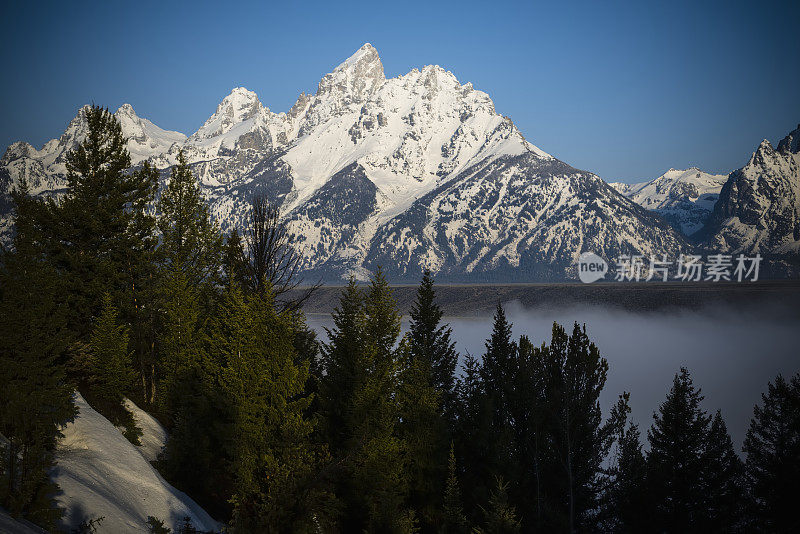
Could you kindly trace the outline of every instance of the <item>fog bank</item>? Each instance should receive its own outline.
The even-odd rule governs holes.
[[[508,318],[512,323],[515,337],[526,334],[535,345],[549,341],[553,321],[560,322],[569,332],[574,321],[586,325],[588,335],[609,363],[608,379],[601,398],[604,415],[622,391],[631,392],[632,419],[639,424],[644,439],[651,423],[653,412],[664,399],[674,375],[681,366],[686,366],[705,397],[703,407],[711,413],[721,409],[736,448],[740,449],[751,418],[754,404],[760,402],[761,394],[778,373],[789,376],[800,371],[800,324],[794,311],[768,306],[735,309],[716,307],[694,311],[630,312],[611,307],[594,307],[588,306],[527,310],[518,303],[512,302],[505,305]],[[480,356],[492,328],[492,317],[487,315],[482,317],[444,317],[451,326],[459,353]],[[323,327],[332,325],[329,315],[310,315],[309,322],[325,340]],[[407,317],[403,318],[403,330],[407,330]]]

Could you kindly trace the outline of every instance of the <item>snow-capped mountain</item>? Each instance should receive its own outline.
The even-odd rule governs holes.
[[[677,230],[689,237],[705,225],[719,197],[719,193],[727,179],[727,175],[712,175],[693,167],[686,170],[671,169],[652,181],[632,184],[612,183],[610,185],[629,198],[646,209],[654,211],[663,217]]]
[[[127,136],[136,138],[136,163],[146,158],[166,172],[182,149],[204,188],[214,214],[225,231],[245,224],[251,195],[259,193],[280,204],[305,258],[305,267],[330,279],[382,264],[396,280],[414,277],[424,268],[457,279],[563,278],[583,251],[592,251],[612,260],[619,252],[676,256],[690,245],[662,219],[621,195],[595,175],[572,168],[528,142],[510,119],[497,113],[489,96],[434,64],[387,80],[378,52],[367,44],[321,79],[314,95],[302,93],[287,113],[273,113],[249,90],[236,87],[198,131],[184,139],[135,117],[129,105],[117,111]],[[60,140],[48,143],[41,151],[12,144],[0,164],[0,184],[5,192],[22,176],[37,177],[43,186],[33,189],[44,194],[63,185],[63,173],[41,154],[55,152],[47,147],[58,142],[62,154],[80,140],[80,115]]]
[[[707,225],[701,233],[709,248],[728,250],[734,253],[757,253],[775,255],[797,255],[800,251],[800,147],[800,124],[796,129],[779,142],[777,150],[766,140],[762,141],[745,166],[732,173],[720,192],[720,196]]]

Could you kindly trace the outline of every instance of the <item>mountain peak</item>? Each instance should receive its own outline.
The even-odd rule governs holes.
[[[229,125],[238,123],[248,119],[256,115],[262,106],[260,101],[256,93],[244,87],[236,87],[224,98],[218,106],[215,114],[210,121],[215,117],[224,117],[224,122]]]
[[[228,105],[232,105],[239,108],[244,107],[251,106],[256,103],[260,103],[257,94],[253,91],[251,91],[244,87],[234,87],[231,91],[222,101],[218,107],[218,109],[223,108]]]
[[[117,116],[126,116],[134,119],[138,118],[135,112],[133,107],[128,103],[124,103],[123,105],[119,107],[115,114]]]
[[[800,153],[800,124],[798,124],[797,128],[791,132],[779,142],[778,151],[783,154],[790,154],[788,153],[796,154]]]
[[[385,81],[385,76],[383,66],[377,51],[371,44],[366,43],[330,73],[323,77],[319,84],[317,94],[336,93],[347,94],[359,101],[364,100],[381,86]]]
[[[381,68],[381,72],[383,70],[378,51],[368,42],[363,45],[354,53],[338,66],[336,68],[334,72],[347,69],[363,63],[379,64]]]

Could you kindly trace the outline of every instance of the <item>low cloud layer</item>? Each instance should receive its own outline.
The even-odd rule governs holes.
[[[800,371],[800,327],[800,322],[793,310],[764,306],[734,310],[717,307],[698,311],[634,313],[603,307],[579,307],[529,310],[513,302],[506,305],[506,311],[516,337],[525,334],[536,344],[549,341],[553,320],[570,329],[574,321],[585,324],[589,335],[609,363],[609,375],[601,400],[605,415],[621,391],[631,391],[632,418],[639,424],[644,436],[652,421],[653,413],[664,399],[674,375],[681,366],[686,366],[705,397],[703,407],[711,413],[721,409],[736,448],[740,449],[755,406],[769,382],[779,373],[790,376]],[[492,318],[487,316],[472,318],[445,318],[453,328],[453,335],[462,356],[467,352],[479,356],[484,352],[484,344],[492,330]],[[331,326],[330,316],[310,316],[309,321],[324,340],[323,326]]]

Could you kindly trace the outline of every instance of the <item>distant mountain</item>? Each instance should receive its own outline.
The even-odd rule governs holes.
[[[723,187],[707,225],[699,235],[708,248],[748,254],[757,253],[789,257],[797,257],[800,252],[800,150],[797,145],[800,138],[800,124],[796,129],[779,142],[777,150],[766,140],[762,141],[745,166],[733,172]]]
[[[315,94],[301,94],[288,113],[273,113],[249,90],[236,87],[198,131],[188,137],[158,128],[125,105],[117,111],[135,164],[147,159],[167,174],[182,149],[204,187],[213,213],[225,231],[245,224],[250,197],[259,193],[280,204],[305,258],[304,268],[330,280],[353,274],[363,278],[368,270],[383,264],[394,280],[413,279],[425,268],[452,280],[532,280],[574,278],[574,265],[581,251],[592,251],[610,260],[623,253],[678,255],[692,246],[661,217],[620,194],[594,174],[571,167],[528,142],[510,119],[497,113],[490,97],[438,66],[427,66],[387,80],[377,50],[367,44],[321,79]],[[51,141],[38,151],[25,143],[14,143],[0,161],[0,232],[10,235],[8,192],[25,175],[35,194],[55,194],[65,186],[63,155],[81,139],[84,127],[80,113],[60,139]]]
[[[651,181],[632,184],[612,183],[610,185],[629,198],[646,209],[654,211],[663,217],[677,230],[687,236],[691,236],[705,225],[718,199],[720,190],[727,179],[727,175],[712,175],[693,167],[686,170],[671,169]]]

